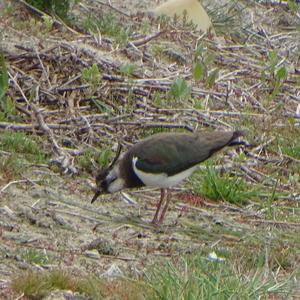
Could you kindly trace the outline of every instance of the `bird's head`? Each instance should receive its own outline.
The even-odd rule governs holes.
[[[114,168],[115,165],[118,160],[119,157],[121,152],[122,147],[119,143],[118,147],[117,152],[115,157],[109,166],[99,171],[96,176],[96,183],[95,194],[91,201],[92,204],[101,194],[104,194],[109,193],[109,187],[111,183],[115,181],[118,177],[118,175]]]

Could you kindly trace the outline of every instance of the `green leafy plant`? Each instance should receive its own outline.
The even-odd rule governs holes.
[[[99,166],[100,165],[101,167],[105,167],[109,164],[110,158],[111,158],[113,153],[111,149],[111,147],[107,147],[103,149],[100,154],[96,160]]]
[[[82,72],[82,78],[85,83],[89,84],[89,86],[87,90],[86,91],[87,96],[90,97],[91,103],[90,101],[91,106],[95,106],[100,112],[105,112],[109,111],[108,107],[102,102],[93,96],[97,91],[98,90],[102,80],[102,74],[99,69],[97,65],[98,64],[94,64],[88,68],[84,68]]]
[[[206,83],[208,87],[212,87],[213,86],[215,82],[218,77],[219,73],[219,70],[217,69],[215,69],[211,71],[207,77],[206,82]]]
[[[203,101],[203,99],[193,98],[192,101],[194,109],[201,110],[205,109],[204,108]]]
[[[204,46],[200,44],[198,46],[195,51],[194,58],[195,63],[193,71],[193,76],[195,81],[199,81],[203,79],[208,87],[211,87],[215,82],[218,77],[219,71],[215,66],[214,62],[215,60],[215,54],[205,49],[204,50]]]
[[[285,66],[278,68],[277,67],[279,60],[278,54],[276,50],[273,50],[269,52],[268,56],[267,67],[266,65],[267,71],[267,75],[268,75],[270,79],[270,83],[272,91],[271,96],[273,97],[277,95],[280,91],[281,87],[283,83],[286,79],[288,75],[288,72]],[[262,78],[264,78],[267,76],[263,73]]]
[[[172,84],[169,92],[170,96],[174,97],[177,101],[185,100],[186,99],[190,97],[191,93],[191,88],[187,83],[187,81],[182,78],[179,77],[174,80]]]
[[[44,29],[43,32],[46,33],[50,32],[52,30],[54,22],[53,18],[47,15],[43,15],[42,17],[43,21],[43,25]]]
[[[203,76],[204,71],[204,67],[203,64],[202,64],[198,62],[197,62],[194,67],[193,74],[195,82],[196,81],[202,80],[201,79]]]
[[[93,93],[98,87],[102,79],[102,75],[96,63],[91,66],[83,69],[82,74],[83,81],[89,84],[90,84]]]
[[[132,75],[133,75],[136,68],[136,65],[128,63],[124,63],[126,64],[122,64],[120,68],[120,72],[127,77],[132,77]]]
[[[276,50],[273,50],[269,52],[268,57],[268,63],[267,61],[268,66],[268,70],[270,75],[273,75],[275,71],[276,65],[277,65],[279,61],[278,54]]]
[[[275,81],[272,95],[277,95],[280,91],[280,89],[282,85],[282,83],[286,80],[288,73],[287,69],[284,66],[275,71]]]

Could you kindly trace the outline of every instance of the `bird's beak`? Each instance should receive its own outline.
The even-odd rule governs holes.
[[[95,194],[92,199],[91,202],[92,204],[99,196],[100,194],[101,196],[101,192],[98,188],[95,192]]]

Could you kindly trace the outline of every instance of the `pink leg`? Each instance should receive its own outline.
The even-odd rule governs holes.
[[[171,190],[169,189],[167,189],[167,198],[166,203],[163,209],[160,217],[158,223],[162,223],[163,220],[167,210],[170,202],[171,200]]]
[[[161,196],[160,200],[157,205],[157,207],[153,220],[151,222],[152,224],[156,224],[158,220],[158,217],[160,209],[162,205],[165,194],[165,190],[163,189],[161,189]]]

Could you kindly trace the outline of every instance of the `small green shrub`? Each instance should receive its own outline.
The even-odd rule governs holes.
[[[180,78],[176,78],[172,84],[169,92],[170,96],[175,98],[178,101],[184,100],[190,97],[191,93],[191,88],[187,83],[187,81],[182,78],[178,77]]]
[[[277,66],[279,63],[280,59],[276,50],[273,50],[268,53],[268,58],[265,67],[265,69],[262,74],[262,81],[265,81],[266,78],[269,78],[269,83],[271,91],[270,95],[267,95],[266,99],[267,101],[268,102],[281,91],[281,88],[288,75],[288,71],[286,67],[284,66],[279,67]]]
[[[195,63],[193,72],[193,76],[195,81],[199,81],[203,79],[205,82],[206,86],[211,87],[213,86],[215,82],[219,75],[219,70],[215,65],[216,55],[212,52],[211,52],[204,48],[204,46],[200,44],[196,49],[195,51],[194,58]]]
[[[98,68],[97,64],[93,64],[91,67],[85,68],[83,69],[82,74],[83,81],[89,84],[94,88],[97,88],[99,85],[102,79],[102,75]]]
[[[110,159],[111,158],[113,153],[111,149],[111,147],[106,147],[108,148],[104,148],[98,156],[96,160],[99,166],[104,167],[108,166]]]

